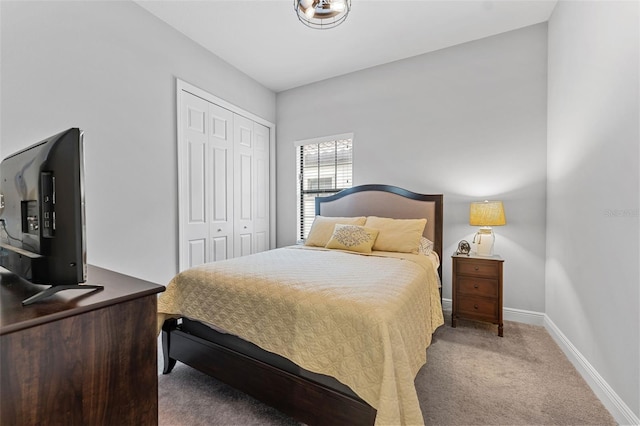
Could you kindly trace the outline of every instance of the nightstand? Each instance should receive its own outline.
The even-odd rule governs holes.
[[[461,318],[494,323],[498,325],[498,336],[503,337],[503,266],[504,260],[499,256],[495,255],[490,257],[469,255],[453,255],[452,294],[453,301],[452,320],[452,327],[456,327],[457,320]]]

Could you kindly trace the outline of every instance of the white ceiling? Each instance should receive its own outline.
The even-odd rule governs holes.
[[[139,5],[235,67],[267,87],[277,92],[340,75],[436,50],[542,22],[549,19],[557,0],[352,0],[352,10],[344,23],[336,28],[325,30],[310,29],[299,22],[293,8],[293,0],[136,0]]]

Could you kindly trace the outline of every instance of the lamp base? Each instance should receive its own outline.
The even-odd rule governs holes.
[[[493,256],[493,248],[495,240],[495,237],[491,228],[489,227],[481,227],[475,235],[473,241],[475,248],[475,255],[489,257]]]

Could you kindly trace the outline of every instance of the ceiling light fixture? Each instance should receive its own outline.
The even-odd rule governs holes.
[[[333,28],[341,24],[345,20],[349,13],[351,8],[351,0],[294,0],[294,8],[299,20],[307,26],[316,29],[326,29]]]

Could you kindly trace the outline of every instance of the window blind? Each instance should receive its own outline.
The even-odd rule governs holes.
[[[297,147],[298,183],[298,238],[303,240],[307,237],[315,216],[315,197],[333,195],[341,190],[352,186],[353,157],[352,152],[352,138],[337,138],[337,139],[306,143],[302,143]]]

